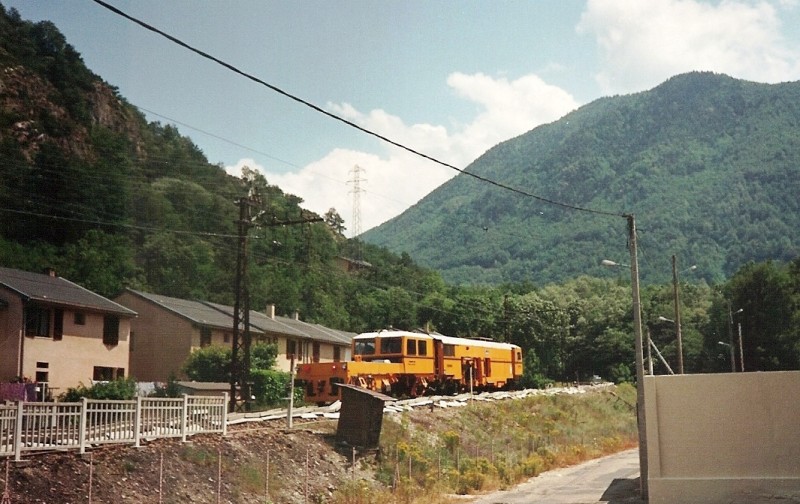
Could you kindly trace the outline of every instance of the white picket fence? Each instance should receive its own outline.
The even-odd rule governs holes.
[[[80,402],[20,402],[10,405],[0,405],[0,457],[14,457],[18,462],[24,452],[78,449],[83,454],[89,446],[111,443],[129,443],[139,447],[142,440],[176,437],[186,441],[187,436],[204,433],[227,433],[227,412],[228,400],[225,396],[193,396],[185,395],[181,398],[160,398],[138,397],[134,400],[121,401],[84,399]]]

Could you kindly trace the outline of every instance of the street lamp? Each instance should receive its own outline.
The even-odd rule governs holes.
[[[735,372],[735,365],[734,348],[732,344],[721,341],[718,341],[718,345],[726,347],[728,347],[730,355],[731,366],[733,371]]]
[[[732,306],[730,302],[728,302],[729,314],[729,323],[728,327],[729,331],[729,342],[728,346],[730,347],[731,369],[732,372],[736,372],[735,353],[733,335],[733,315],[741,313],[745,310],[741,308],[734,312],[732,310]],[[740,356],[742,352],[741,345],[741,330],[740,333]],[[742,368],[743,371],[743,365]]]
[[[742,332],[741,321],[737,321],[738,337],[738,341],[740,361],[740,371],[744,373],[744,364],[743,347]],[[730,316],[730,320],[732,325],[733,316],[744,312],[743,307],[734,312]],[[730,304],[729,307],[730,310]]]
[[[677,260],[676,255],[672,254],[673,283],[674,305],[675,318],[674,320],[677,344],[678,366],[678,374],[684,374],[684,369],[682,343],[681,323],[680,314],[679,283],[678,279]],[[696,269],[697,265],[693,265],[680,272],[692,271]]]
[[[648,480],[649,474],[646,429],[646,414],[644,384],[644,350],[642,330],[637,245],[637,237],[634,214],[625,215],[628,222],[630,261],[633,317],[634,321],[636,378],[637,382],[637,416],[639,445],[640,489],[643,500],[648,501]],[[604,258],[600,265],[607,266],[626,266]]]

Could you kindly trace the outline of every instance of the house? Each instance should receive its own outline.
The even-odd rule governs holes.
[[[337,362],[350,360],[351,345],[355,333],[332,329],[318,324],[313,324],[300,320],[299,313],[295,312],[292,317],[283,317],[275,315],[275,306],[271,304],[266,307],[265,313],[251,311],[250,316],[251,327],[263,331],[269,341],[276,344],[278,348],[278,358],[276,362],[276,369],[288,372],[291,367],[291,362],[293,357],[296,364],[314,362]],[[219,305],[211,305],[225,312],[232,316],[232,308]]]
[[[171,375],[181,378],[186,378],[181,371],[183,364],[192,351],[208,345],[232,346],[234,310],[231,306],[207,302],[185,300],[128,289],[115,298],[116,302],[137,312],[139,316],[132,322],[130,359],[131,375],[141,381],[167,381]],[[355,334],[339,331],[285,317],[276,317],[274,306],[270,305],[266,314],[252,310],[249,314],[252,343],[263,342],[275,343],[278,348],[277,369],[289,372],[293,355],[296,363],[309,362],[316,358],[320,362],[348,359],[352,339]]]
[[[370,269],[373,267],[371,263],[361,260],[349,258],[341,256],[334,257],[335,265],[341,270],[347,273],[358,272],[363,270]]]
[[[54,397],[84,383],[87,387],[93,380],[109,380],[128,376],[130,323],[136,316],[136,312],[56,275],[52,270],[42,274],[0,267],[0,381],[7,382],[21,379],[46,384]]]
[[[204,303],[143,292],[131,289],[127,289],[116,297],[115,301],[137,312],[139,316],[131,323],[130,367],[132,376],[139,381],[167,382],[173,374],[178,379],[186,376],[180,371],[186,359],[193,350],[210,345],[232,345],[233,328],[232,317]],[[251,330],[255,342],[261,335],[256,331]]]

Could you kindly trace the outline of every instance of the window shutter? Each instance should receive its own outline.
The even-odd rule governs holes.
[[[64,309],[54,309],[54,323],[53,340],[63,340],[63,331]]]

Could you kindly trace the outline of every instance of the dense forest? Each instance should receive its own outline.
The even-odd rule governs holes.
[[[642,253],[649,261],[642,264],[641,275],[644,282],[661,282],[670,280],[670,256],[675,253],[684,264],[698,264],[696,274],[710,282],[722,282],[748,261],[791,260],[800,253],[800,135],[800,82],[762,85],[704,71],[676,76],[648,92],[598,99],[557,120],[493,147],[465,169],[470,173],[496,181],[536,197],[494,186],[463,174],[442,185],[405,213],[364,234],[364,240],[412,255],[419,264],[438,270],[449,283],[558,282],[584,274],[601,275],[601,259],[621,260],[626,257],[626,221],[618,216],[629,212],[636,216]]]
[[[210,163],[196,145],[172,126],[148,122],[118,91],[84,66],[80,55],[51,22],[30,23],[21,19],[17,11],[0,9],[0,266],[39,271],[52,266],[60,275],[110,298],[127,286],[168,296],[232,304],[236,266],[238,202],[242,198],[253,198],[247,253],[251,308],[258,309],[274,302],[279,313],[299,311],[302,319],[356,332],[391,327],[407,329],[426,328],[454,336],[481,336],[520,344],[524,349],[528,384],[543,384],[550,380],[581,380],[596,374],[617,381],[630,380],[634,374],[630,276],[623,269],[588,271],[596,276],[573,274],[576,260],[586,261],[589,254],[563,251],[570,241],[557,249],[561,257],[543,256],[535,264],[549,275],[560,274],[560,282],[533,281],[533,274],[483,286],[447,283],[441,274],[430,268],[423,268],[407,253],[395,254],[384,247],[344,239],[345,222],[333,208],[323,217],[303,209],[301,199],[270,184],[262,175],[248,171],[242,179],[228,176],[220,166]],[[687,372],[730,370],[729,352],[734,334],[741,324],[746,370],[797,369],[800,364],[800,259],[786,254],[798,241],[792,229],[785,228],[797,218],[797,198],[781,202],[789,216],[781,221],[786,247],[758,248],[746,245],[764,236],[752,229],[725,268],[709,269],[715,263],[697,254],[681,260],[698,268],[681,273],[683,347]],[[641,296],[646,328],[670,365],[676,367],[675,325],[658,317],[673,318],[673,287],[668,280],[646,282]],[[491,211],[492,221],[483,221],[487,230],[453,229],[437,239],[451,248],[442,257],[456,258],[478,242],[480,233],[493,233],[497,222],[514,221],[514,206],[530,205],[513,199],[492,195],[490,189],[475,187],[476,200],[467,205],[476,210]],[[574,226],[567,236],[583,233],[590,237],[615,235],[617,248],[598,247],[594,252],[615,259],[625,257],[624,220],[618,229],[542,209],[545,216]],[[529,226],[513,233],[515,242],[504,244],[484,234],[480,240],[498,247],[492,254],[508,254],[508,259],[540,241],[553,242],[544,229],[528,234]],[[450,221],[455,211],[429,206],[438,196],[420,204],[430,212],[431,226]],[[780,183],[790,188],[783,164],[766,180],[763,170],[757,174],[763,186]],[[564,185],[556,196],[581,202],[581,187]],[[338,266],[341,258],[359,259],[362,266],[349,272]],[[487,154],[489,159],[517,146],[508,142]],[[710,217],[702,225],[706,231],[723,227]],[[682,220],[682,212],[664,214],[664,220]],[[788,160],[794,156],[789,139],[784,142]],[[773,208],[762,208],[764,218],[773,219]]]

